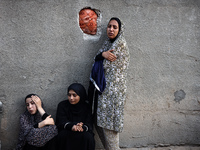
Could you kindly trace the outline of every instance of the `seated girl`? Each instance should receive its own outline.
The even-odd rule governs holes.
[[[58,105],[56,117],[56,124],[58,128],[59,133],[58,134],[58,142],[57,149],[60,150],[94,150],[95,148],[94,133],[93,135],[92,115],[90,109],[89,104],[86,103],[87,97],[86,91],[84,87],[80,84],[78,83],[73,83],[75,84],[71,84],[68,88],[68,100],[61,101]]]
[[[20,117],[20,132],[19,134],[18,143],[16,147],[16,150],[55,150],[55,137],[57,134],[57,129],[55,124],[54,123],[54,119],[43,110],[41,99],[35,94],[30,94],[25,97],[26,110]]]

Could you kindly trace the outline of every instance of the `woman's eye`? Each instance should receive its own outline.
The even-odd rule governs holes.
[[[73,97],[76,97],[77,95],[78,94],[73,94]]]
[[[73,96],[74,97],[78,96],[76,95],[78,94],[68,94],[69,97]]]
[[[116,28],[117,30],[117,26],[113,26],[115,30]]]

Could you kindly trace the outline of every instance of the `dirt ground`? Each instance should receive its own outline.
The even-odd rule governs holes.
[[[125,149],[122,148],[121,150],[200,150],[200,146],[170,146],[168,147],[164,147],[150,148],[123,148]],[[95,149],[98,150],[105,150],[103,149]]]

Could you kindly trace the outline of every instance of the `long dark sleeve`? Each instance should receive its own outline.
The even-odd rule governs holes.
[[[46,113],[44,113],[42,117],[42,120],[45,120],[49,115]],[[34,128],[38,128],[39,123],[38,123],[34,125]]]
[[[102,52],[95,57],[95,61],[104,60],[104,57],[102,56]]]

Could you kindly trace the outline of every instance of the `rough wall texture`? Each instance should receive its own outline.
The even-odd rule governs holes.
[[[3,111],[0,115],[0,138],[3,150],[12,149],[16,145],[19,128],[19,115],[25,110],[24,101],[24,97],[30,93],[36,93],[41,96],[48,112],[55,117],[56,108],[58,103],[66,98],[66,87],[73,82],[79,82],[88,87],[89,77],[93,58],[100,47],[105,38],[105,28],[108,21],[112,16],[120,17],[126,25],[125,35],[130,51],[131,59],[128,77],[128,89],[125,113],[125,126],[124,130],[120,135],[120,147],[139,147],[163,144],[177,145],[181,144],[192,145],[200,145],[200,51],[200,0],[115,0],[111,1],[103,0],[99,1],[95,0],[0,0],[0,100],[3,104]],[[101,11],[101,24],[98,29],[100,33],[97,38],[93,38],[85,36],[79,27],[78,18],[78,12],[86,5]],[[100,143],[97,138],[97,147],[101,147]]]

